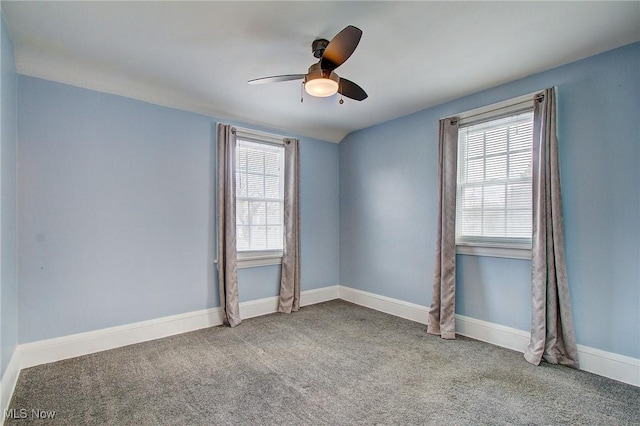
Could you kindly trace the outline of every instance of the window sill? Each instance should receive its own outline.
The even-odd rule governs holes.
[[[467,255],[480,256],[504,258],[531,260],[531,248],[510,247],[488,246],[464,245],[456,245],[456,254]]]

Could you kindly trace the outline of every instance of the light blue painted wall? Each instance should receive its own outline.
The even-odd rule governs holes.
[[[302,290],[308,290],[331,286],[338,284],[339,270],[339,211],[338,180],[339,174],[338,145],[324,142],[312,142],[301,137],[301,229],[302,237],[301,258]],[[271,267],[239,269],[238,274],[240,283],[239,296],[240,302],[278,295],[279,289],[280,266],[269,266]]]
[[[0,137],[1,141],[0,156],[0,190],[1,194],[0,217],[0,281],[0,377],[4,375],[7,366],[12,357],[18,341],[18,286],[17,263],[17,218],[16,214],[17,196],[17,177],[16,173],[17,165],[16,157],[17,149],[17,80],[12,43],[6,30],[4,20],[0,14]]]
[[[431,301],[435,238],[438,119],[551,86],[558,86],[558,130],[565,216],[567,263],[577,339],[580,344],[640,359],[640,132],[638,122],[640,107],[640,43],[636,43],[497,87],[348,135],[340,144],[340,284],[427,306]],[[530,261],[468,256],[458,256],[457,313],[527,331],[530,317]]]
[[[215,257],[215,223],[214,204],[215,184],[215,126],[218,119],[25,76],[18,76],[19,197],[20,343],[28,342],[219,306],[216,272],[212,262]],[[338,146],[332,143],[301,137],[302,291],[338,284]],[[239,270],[241,302],[278,295],[279,266]]]
[[[565,205],[568,263],[578,343],[634,357],[640,357],[639,227],[639,139],[636,115],[640,101],[637,75],[640,45],[635,44],[466,97],[348,135],[340,146],[302,137],[302,253],[303,291],[337,283],[429,306],[435,241],[437,119],[553,85],[559,88],[559,130]],[[213,137],[216,119],[20,75],[18,85],[20,266],[20,342],[27,342],[217,306],[219,302],[213,260]],[[529,322],[529,261],[459,256],[457,308],[464,315],[525,330]],[[277,295],[279,267],[249,268],[239,271],[241,302]]]

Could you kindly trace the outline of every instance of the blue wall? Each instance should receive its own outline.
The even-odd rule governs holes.
[[[29,342],[219,306],[217,278],[213,262],[215,258],[215,218],[214,205],[215,183],[215,126],[218,119],[25,76],[18,76],[19,197],[20,343]],[[301,137],[302,291],[338,284],[338,146],[332,143]],[[245,301],[278,295],[279,266],[239,270],[240,300]]]
[[[12,44],[5,27],[4,20],[0,14],[0,137],[1,141],[0,154],[0,190],[1,194],[0,217],[0,238],[1,242],[0,251],[0,377],[4,375],[7,366],[13,354],[18,341],[18,287],[17,264],[17,219],[16,215],[17,191],[16,159],[17,145],[17,79]]]
[[[640,359],[640,194],[640,135],[638,130],[640,42],[350,134],[340,145],[302,137],[302,287],[306,290],[339,284],[428,306],[431,298],[435,234],[438,119],[550,86],[558,86],[559,132],[569,276],[578,343]],[[219,306],[215,269],[214,148],[217,119],[30,77],[18,76],[18,191],[20,296],[19,301],[19,339],[22,343]],[[459,255],[458,266],[457,313],[527,331],[530,317],[529,288],[530,261]],[[2,271],[2,351],[12,353],[16,338],[16,279],[5,281],[5,234],[10,235],[15,226],[5,226],[5,199],[10,211],[12,197],[5,198],[6,175],[15,172],[15,160],[5,167],[5,151],[11,149],[12,104],[6,93],[15,92],[15,70],[5,71],[10,43],[3,32],[2,125],[3,256]],[[279,267],[240,269],[240,301],[247,301],[277,295]]]
[[[640,359],[640,134],[638,122],[640,107],[640,42],[535,75],[350,134],[340,143],[340,284],[347,286],[423,305],[430,305],[435,250],[436,196],[438,119],[548,87],[558,86],[558,128],[566,237],[567,264],[577,339],[580,344]],[[459,314],[528,331],[530,316],[530,261],[458,255],[456,308]]]

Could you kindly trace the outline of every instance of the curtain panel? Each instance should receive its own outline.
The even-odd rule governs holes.
[[[231,125],[218,124],[217,139],[217,212],[218,280],[220,295],[220,303],[224,313],[224,322],[232,327],[238,326],[241,322],[239,311],[236,240],[235,160],[236,154],[236,131]]]
[[[438,215],[436,252],[432,302],[429,312],[427,333],[438,335],[445,339],[455,339],[455,293],[456,279],[455,275],[456,263],[455,229],[456,207],[457,163],[458,118],[446,118],[439,121],[438,189]]]
[[[284,167],[284,241],[282,264],[278,312],[289,313],[299,310],[300,296],[300,176],[299,139],[284,139],[284,146],[285,150]]]
[[[566,365],[575,368],[579,368],[577,346],[574,331],[565,257],[562,201],[561,196],[558,144],[556,130],[556,104],[554,88],[545,90],[534,102],[533,157],[533,217],[531,278],[532,310],[530,342],[524,356],[527,361],[535,365],[539,364],[543,358],[549,363]]]

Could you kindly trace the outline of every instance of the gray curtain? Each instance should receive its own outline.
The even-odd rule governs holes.
[[[438,214],[435,268],[432,302],[429,312],[428,333],[438,335],[445,339],[455,339],[455,281],[456,257],[455,234],[456,202],[458,120],[454,118],[441,119],[439,125],[438,195]]]
[[[534,102],[533,157],[533,222],[532,245],[532,313],[530,342],[524,356],[528,362],[538,366],[542,358],[550,363],[579,368],[577,347],[574,333],[570,298],[565,261],[563,219],[556,128],[556,107],[554,89],[547,89]]]
[[[284,139],[285,150],[284,169],[284,248],[282,266],[279,302],[279,312],[288,313],[299,310],[300,296],[300,177],[299,143],[298,139]]]
[[[234,128],[228,125],[218,124],[217,139],[217,201],[218,277],[220,296],[220,303],[224,313],[224,321],[232,327],[238,326],[241,322],[239,310],[237,268],[236,232],[235,170],[236,140]]]

